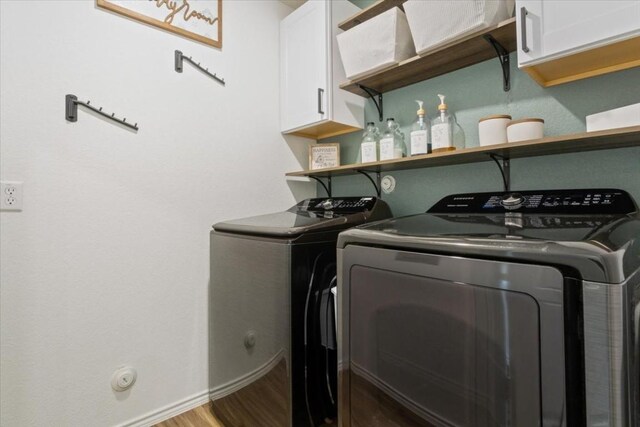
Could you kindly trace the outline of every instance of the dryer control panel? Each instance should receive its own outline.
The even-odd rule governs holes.
[[[637,208],[633,200],[626,191],[614,189],[579,189],[575,190],[552,190],[488,193],[475,193],[451,195],[442,199],[426,212],[431,213],[505,213],[510,212],[533,213],[560,214],[625,214],[636,212]]]

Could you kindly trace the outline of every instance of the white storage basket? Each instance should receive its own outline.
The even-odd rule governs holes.
[[[437,0],[409,0],[404,3],[404,7],[417,52],[419,55],[469,34],[498,23],[509,18],[513,12],[514,0],[457,0],[453,1]]]
[[[342,61],[347,78],[351,79],[383,69],[396,64],[415,55],[415,50],[406,16],[401,10],[396,7],[360,24],[353,28],[336,36]]]

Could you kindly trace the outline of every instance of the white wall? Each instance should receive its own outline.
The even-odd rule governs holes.
[[[224,0],[224,48],[220,51],[96,8],[94,0],[48,1],[0,1],[1,6],[1,179],[24,181],[24,211],[1,213],[1,343],[0,424],[4,426],[105,426],[126,423],[159,409],[205,393],[208,388],[207,343],[209,256],[208,242],[210,226],[217,221],[283,209],[316,190],[314,184],[285,182],[283,173],[301,168],[298,160],[306,157],[306,145],[297,140],[288,145],[278,131],[278,23],[291,10],[277,1]],[[137,135],[80,110],[77,124],[64,120],[64,96],[69,92],[139,124]],[[173,71],[174,49],[182,50],[227,79],[224,88],[186,64],[183,75]],[[110,373],[124,363],[138,368],[138,382],[130,392],[117,394],[110,389]]]

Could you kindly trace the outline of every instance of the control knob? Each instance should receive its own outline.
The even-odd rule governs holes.
[[[526,200],[521,194],[513,193],[503,197],[500,203],[505,209],[509,210],[513,210],[517,209],[523,205]]]

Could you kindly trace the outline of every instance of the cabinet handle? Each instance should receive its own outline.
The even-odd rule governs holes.
[[[521,23],[520,27],[521,31],[521,39],[522,51],[526,53],[530,51],[529,47],[527,46],[526,25],[526,18],[528,14],[526,7],[521,7],[520,12],[520,17]]]
[[[318,88],[318,113],[323,115],[324,114],[325,114],[322,107],[323,96],[324,94],[324,89],[320,88]]]

